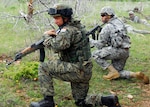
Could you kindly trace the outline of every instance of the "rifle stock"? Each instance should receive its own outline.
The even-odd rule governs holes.
[[[29,54],[39,49],[40,51],[40,57],[39,61],[44,62],[45,56],[45,52],[43,43],[45,39],[46,38],[42,38],[42,39],[34,43],[30,46],[24,49],[20,52],[16,54],[14,60],[13,60],[6,64],[7,66],[12,64],[14,62],[20,59],[28,54]],[[87,34],[87,36],[92,35],[92,38],[95,39],[97,39],[95,37],[95,33],[99,28],[100,30],[99,31],[102,29],[101,26],[98,25],[93,28],[88,32],[87,32],[86,36]]]
[[[6,64],[7,66],[12,64],[14,62],[20,59],[28,54],[29,54],[39,49],[40,49],[40,61],[43,62],[45,58],[45,54],[43,42],[44,42],[44,38],[40,40],[35,43],[34,43],[30,46],[24,49],[15,55],[15,58],[13,60]]]

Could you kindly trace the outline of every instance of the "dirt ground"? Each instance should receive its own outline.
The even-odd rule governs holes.
[[[124,107],[150,107],[150,84],[145,85],[143,84],[138,83],[140,84],[138,84],[139,86],[142,90],[143,91],[141,95],[140,93],[140,95],[142,99],[143,100],[140,100],[137,102],[136,103],[131,100],[130,104],[133,106],[121,106]]]
[[[0,63],[7,62],[7,61],[11,61],[13,59],[11,57],[4,54],[3,54],[1,55],[0,56]]]
[[[140,101],[135,104],[135,107],[150,107],[150,85],[147,85],[143,88],[144,92],[142,95],[144,98],[145,96],[148,97],[144,99],[146,99],[146,101]]]

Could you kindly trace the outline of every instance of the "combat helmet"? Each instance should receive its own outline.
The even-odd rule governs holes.
[[[100,14],[106,14],[111,16],[115,16],[115,12],[114,11],[111,7],[107,6],[106,6],[102,8],[100,12]]]
[[[54,17],[55,16],[69,17],[71,17],[71,16],[73,13],[72,8],[66,5],[62,4],[55,4],[53,8],[51,8],[48,10],[48,14]]]
[[[133,11],[129,11],[129,15],[134,15],[134,12]]]
[[[136,6],[133,10],[133,12],[139,12],[141,10],[137,7]]]

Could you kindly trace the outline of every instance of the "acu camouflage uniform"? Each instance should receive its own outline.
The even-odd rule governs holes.
[[[130,71],[123,70],[127,59],[129,56],[130,40],[128,36],[127,37],[127,32],[124,23],[116,17],[114,15],[114,17],[110,19],[108,23],[104,26],[99,36],[100,37],[98,41],[92,40],[90,40],[91,44],[98,48],[98,50],[94,52],[93,53],[93,57],[100,66],[105,70],[108,66],[112,64],[115,69],[119,71],[120,75],[120,77],[125,78],[129,78],[130,76]],[[107,60],[111,60],[111,63],[107,61]]]
[[[137,23],[143,24],[149,27],[150,27],[150,24],[144,19],[140,19],[137,15],[136,17],[133,11],[130,11],[129,13],[129,17],[130,16],[129,19],[134,22]],[[130,14],[131,15],[133,15],[131,18]]]

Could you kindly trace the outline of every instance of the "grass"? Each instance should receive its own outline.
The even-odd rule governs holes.
[[[107,74],[108,72],[103,70],[93,61],[94,66],[93,71],[92,79],[90,81],[90,86],[89,93],[102,93],[103,95],[107,95],[111,93],[116,93],[118,96],[123,107],[141,107],[143,106],[138,106],[139,102],[144,101],[149,101],[150,99],[148,92],[150,92],[149,85],[144,85],[141,81],[134,79],[120,79],[111,81],[107,81],[103,79],[103,75]],[[38,81],[35,81],[31,79],[27,79],[15,81],[10,78],[4,77],[4,72],[12,72],[11,67],[14,67],[14,69],[18,70],[19,66],[11,66],[8,70],[5,67],[5,63],[0,63],[0,97],[1,95],[0,102],[0,107],[26,107],[33,101],[38,101],[42,98]],[[28,25],[21,18],[16,24],[16,20],[13,20],[13,18],[6,18],[4,21],[1,17],[0,26],[0,41],[1,45],[0,50],[0,55],[5,54],[9,56],[12,56],[21,49],[28,46],[34,42],[36,38],[40,38],[41,32],[44,31],[45,27],[41,28],[41,31],[33,29],[30,29]],[[130,56],[124,69],[135,72],[141,71],[147,75],[150,75],[149,65],[150,61],[149,52],[150,54],[150,35],[129,34],[132,43],[130,51]],[[101,2],[95,3],[94,9],[91,1],[91,5],[88,4],[91,10],[87,10],[92,14],[85,13],[81,18],[83,18],[82,22],[86,25],[88,29],[95,25],[96,23],[100,23],[99,12],[101,7],[109,4],[115,9],[118,16],[120,15],[127,16],[127,13],[123,7],[131,9],[131,3],[133,7],[139,4],[136,2]],[[58,107],[76,107],[72,98],[70,85],[69,83],[57,80],[54,80],[54,84],[56,96],[55,97],[55,101],[58,105]],[[0,8],[6,12],[17,15],[17,11],[19,10],[14,3],[10,8],[5,8],[1,3]],[[21,60],[25,63],[30,62],[34,60],[33,56],[38,57],[34,53]],[[143,25],[131,23],[127,22],[138,29],[150,29]],[[143,2],[145,9],[144,13],[148,13],[149,10],[147,6],[150,2]],[[132,95],[134,99],[129,99],[127,95]],[[24,7],[24,4],[20,4],[20,5]],[[21,67],[25,65],[20,65]]]

